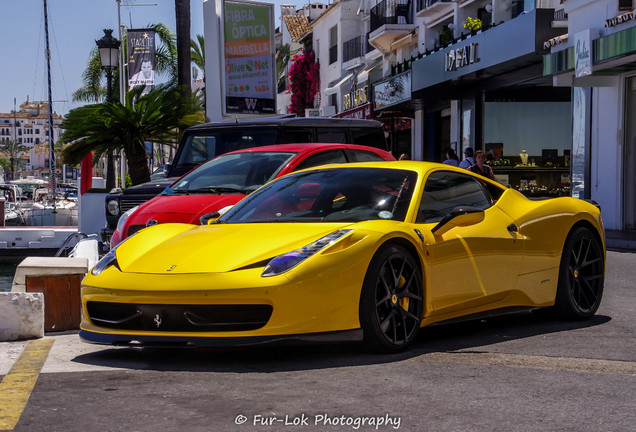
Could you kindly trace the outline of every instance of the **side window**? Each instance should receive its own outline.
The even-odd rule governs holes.
[[[457,206],[469,206],[479,208],[485,210],[491,206],[491,200],[479,182],[475,179],[469,176],[453,172],[439,171],[431,174],[426,181],[416,221],[418,223],[425,223],[438,222],[449,213]]]
[[[378,161],[383,161],[384,159],[379,155],[375,153],[368,151],[353,149],[348,150],[353,157],[353,161],[357,162]]]
[[[364,145],[368,146],[382,149],[387,150],[386,140],[384,137],[384,133],[381,128],[351,128],[352,144]]]
[[[314,142],[314,140],[311,128],[284,128],[281,140],[281,144],[298,143],[309,143]]]
[[[309,156],[296,167],[295,170],[305,169],[321,165],[336,163],[347,163],[344,152],[341,150],[331,150],[329,151],[325,151]]]
[[[342,144],[347,143],[346,130],[342,128],[338,129],[330,128],[317,128],[317,142],[322,143],[340,143]]]

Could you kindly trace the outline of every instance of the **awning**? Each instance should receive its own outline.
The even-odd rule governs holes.
[[[351,79],[352,73],[343,76],[339,79],[329,84],[331,85],[324,90],[324,94],[329,95],[336,94],[342,84],[349,81]]]

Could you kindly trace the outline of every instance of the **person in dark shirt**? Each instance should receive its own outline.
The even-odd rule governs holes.
[[[475,164],[468,169],[473,172],[494,180],[495,178],[491,167],[485,164],[486,156],[485,151],[479,150],[475,152]]]

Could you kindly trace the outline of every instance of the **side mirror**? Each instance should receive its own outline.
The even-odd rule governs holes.
[[[200,224],[203,225],[208,225],[211,221],[215,220],[222,215],[217,211],[215,211],[206,214],[200,217]]]
[[[436,236],[440,236],[455,227],[462,226],[468,226],[476,224],[484,220],[484,216],[485,214],[483,210],[478,208],[466,206],[460,206],[455,208],[446,216],[432,229],[432,233]]]

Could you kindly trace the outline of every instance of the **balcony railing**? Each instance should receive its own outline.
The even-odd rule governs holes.
[[[417,12],[418,12],[431,6],[437,3],[449,3],[452,1],[450,0],[417,0],[416,6],[417,8]]]
[[[348,61],[362,56],[362,36],[358,36],[354,38],[347,41],[343,44],[343,63]]]
[[[554,15],[554,21],[568,21],[568,15],[563,8],[562,10],[555,10]]]
[[[411,10],[411,0],[383,0],[371,9],[370,18],[370,31],[372,32],[382,26],[388,24],[412,24],[413,20]]]
[[[374,50],[376,48],[370,44],[369,40],[369,36],[371,32],[367,32],[366,34],[365,41],[366,41],[365,46],[365,54],[366,54]]]

